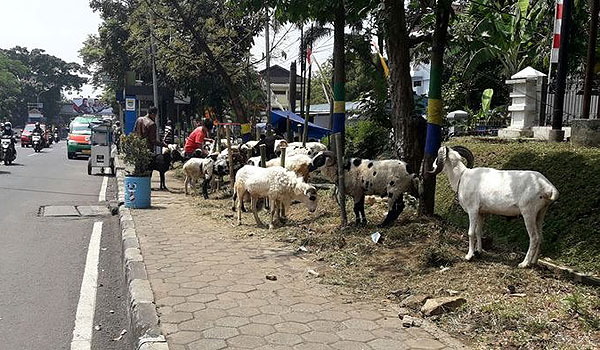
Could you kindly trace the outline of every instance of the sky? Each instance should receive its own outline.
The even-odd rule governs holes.
[[[96,34],[100,23],[99,15],[91,10],[88,0],[0,0],[0,48],[7,49],[16,46],[23,46],[29,49],[37,48],[44,49],[47,53],[58,57],[68,62],[83,63],[77,54],[88,34]],[[66,97],[89,96],[95,96],[101,92],[95,91],[92,86],[86,85],[80,93],[76,92]]]

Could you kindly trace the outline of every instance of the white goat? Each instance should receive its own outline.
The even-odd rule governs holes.
[[[304,154],[312,157],[316,156],[319,152],[327,150],[327,147],[323,144],[319,142],[307,142],[305,147],[302,144],[302,142],[294,142],[288,143],[284,140],[276,140],[274,144],[274,151],[276,155],[281,155],[281,148],[286,144],[286,155]]]
[[[530,240],[529,246],[525,259],[517,266],[524,268],[537,263],[540,254],[543,220],[549,205],[556,200],[559,194],[557,190],[547,178],[539,172],[522,170],[500,170],[489,168],[471,168],[473,163],[473,155],[469,150],[463,147],[458,146],[453,148],[445,147],[439,148],[434,170],[428,174],[437,175],[443,170],[448,177],[452,189],[457,193],[459,203],[469,216],[469,250],[464,259],[471,260],[475,254],[483,251],[481,242],[484,219],[484,214],[495,214],[510,217],[522,215]],[[469,167],[465,166],[461,160],[461,155],[467,159]]]
[[[238,171],[234,187],[233,204],[235,208],[235,202],[237,197],[237,223],[241,225],[241,217],[243,201],[249,194],[251,201],[252,210],[257,223],[262,226],[262,222],[258,216],[257,209],[258,200],[262,198],[268,198],[271,204],[270,211],[271,217],[269,228],[272,229],[275,224],[276,214],[278,219],[280,208],[284,210],[291,205],[293,200],[298,200],[304,203],[310,212],[315,212],[317,204],[317,193],[316,188],[306,183],[293,172],[288,171],[281,167],[264,168],[247,165]]]
[[[366,224],[366,216],[364,211],[365,195],[372,194],[384,197],[388,195],[388,213],[380,226],[387,226],[392,224],[404,209],[403,193],[414,188],[417,180],[416,175],[410,172],[405,162],[398,160],[365,160],[357,158],[347,160],[344,165],[345,175],[345,192],[354,199],[354,211],[357,224]],[[335,155],[329,151],[318,153],[312,161],[312,169],[320,169],[323,175],[333,182],[337,182],[337,164]]]
[[[214,162],[213,158],[190,158],[183,166],[183,170],[186,176],[184,182],[185,190],[185,194],[188,195],[189,193],[188,186],[192,186],[195,191],[197,181],[200,179],[204,179],[202,187],[203,196],[206,200],[208,197],[208,186],[213,176]]]

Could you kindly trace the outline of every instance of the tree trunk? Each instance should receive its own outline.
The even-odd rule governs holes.
[[[424,119],[414,114],[414,102],[412,84],[412,79],[410,75],[410,66],[411,62],[409,49],[410,49],[409,35],[406,26],[404,1],[385,0],[385,4],[387,16],[386,21],[387,27],[385,31],[390,67],[390,77],[392,112],[392,124],[394,131],[394,141],[397,154],[400,159],[408,163],[410,172],[418,174],[423,156],[424,144]]]
[[[248,122],[240,97],[239,90],[232,80],[229,74],[220,62],[214,55],[212,51],[200,33],[195,28],[189,17],[185,13],[178,1],[179,0],[170,0],[170,4],[175,8],[184,25],[191,34],[200,48],[207,56],[209,60],[215,67],[219,75],[223,81],[229,93],[231,103],[238,122],[244,124]]]
[[[598,31],[598,14],[600,6],[600,0],[590,0],[590,35],[588,41],[588,48],[586,68],[583,102],[583,112],[582,119],[588,119],[590,115],[592,86],[593,82],[593,76],[595,61],[596,40]]]
[[[438,0],[435,12],[436,18],[431,55],[431,67],[429,93],[427,129],[427,137],[425,150],[424,171],[430,171],[441,144],[441,127],[443,123],[443,105],[441,97],[442,87],[443,58],[447,39],[447,32],[450,12],[451,0]],[[434,176],[429,176],[424,178],[422,196],[420,196],[419,213],[426,215],[433,215],[434,211],[435,190],[436,180]]]

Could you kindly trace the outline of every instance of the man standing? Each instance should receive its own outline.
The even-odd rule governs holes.
[[[155,147],[158,146],[166,147],[167,146],[164,142],[160,141],[157,137],[157,127],[155,121],[158,111],[157,107],[151,107],[149,110],[147,115],[137,119],[135,124],[134,131],[139,137],[146,140],[150,151],[155,155]]]

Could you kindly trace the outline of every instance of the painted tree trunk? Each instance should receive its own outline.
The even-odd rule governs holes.
[[[431,56],[431,63],[429,95],[427,114],[427,133],[425,150],[424,171],[430,171],[441,144],[441,127],[443,123],[443,103],[441,98],[442,88],[443,57],[446,45],[447,37],[447,33],[451,2],[450,0],[438,0],[435,12],[436,18],[436,22],[433,37]],[[419,210],[419,214],[429,215],[433,215],[434,210],[435,192],[436,180],[434,176],[427,176],[423,183],[423,192],[420,197]]]
[[[345,12],[343,2],[341,1],[335,13],[334,30],[334,50],[333,54],[334,58],[334,100],[333,123],[333,133],[342,133],[342,143],[344,143],[345,135],[345,47],[344,40]]]

